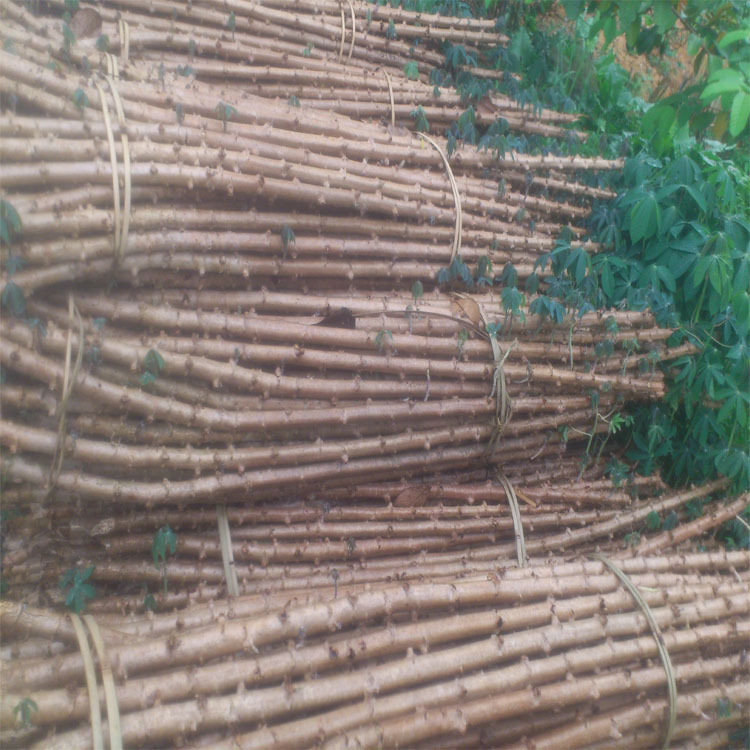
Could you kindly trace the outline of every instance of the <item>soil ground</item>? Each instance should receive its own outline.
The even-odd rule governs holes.
[[[632,77],[639,82],[641,96],[649,102],[674,93],[688,85],[693,78],[693,68],[694,58],[687,51],[688,32],[684,29],[675,29],[672,34],[666,54],[636,55],[629,53],[624,36],[617,37],[612,44],[617,62],[630,72]]]

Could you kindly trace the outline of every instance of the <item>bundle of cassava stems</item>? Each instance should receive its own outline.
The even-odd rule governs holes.
[[[91,699],[100,668],[87,668],[74,627],[68,616],[10,602],[0,603],[0,623],[11,642],[4,647],[4,686],[0,714],[4,725],[13,725],[13,708],[30,695],[36,707],[33,724],[15,732],[16,744],[53,748],[85,747],[119,734],[125,747],[183,746],[220,748],[359,747],[390,746],[426,747],[657,747],[670,738],[674,746],[717,747],[731,728],[741,726],[748,707],[743,664],[748,636],[748,556],[742,552],[628,558],[620,562],[621,570],[638,589],[659,632],[657,641],[640,606],[602,560],[534,564],[528,568],[498,568],[494,574],[358,585],[343,584],[253,595],[139,619],[99,615],[87,621],[98,633],[97,659],[116,685],[116,706],[100,691]],[[658,644],[668,651],[674,700],[668,698]]]
[[[24,4],[10,0],[2,6],[0,188],[4,226],[0,360],[2,367],[3,582],[11,601],[2,607],[2,745],[77,747],[191,745],[246,747],[393,745],[416,747],[506,745],[652,746],[668,734],[708,745],[740,723],[748,705],[738,680],[747,611],[748,560],[739,553],[632,557],[620,541],[655,515],[682,514],[686,503],[725,493],[724,482],[674,492],[653,477],[630,477],[617,488],[603,475],[616,431],[633,403],[664,395],[663,367],[693,347],[667,345],[671,333],[645,311],[540,316],[501,301],[492,282],[500,275],[520,289],[563,232],[582,238],[592,201],[613,197],[594,178],[620,161],[489,151],[465,145],[453,154],[444,137],[412,132],[416,108],[440,132],[466,109],[461,96],[428,80],[429,68],[442,63],[441,43],[461,44],[474,57],[505,40],[489,21],[433,16],[357,2],[141,2]],[[492,93],[472,109],[477,123],[532,135],[577,139],[571,114],[526,110]],[[642,542],[637,554],[663,554],[742,511],[745,497]],[[96,591],[83,621],[62,614],[67,594],[57,583],[82,570]],[[589,558],[605,551],[639,589],[661,632],[604,561]],[[156,554],[156,531],[168,530],[177,548]],[[672,674],[659,663],[659,638],[672,656]],[[483,71],[464,59],[451,74]]]

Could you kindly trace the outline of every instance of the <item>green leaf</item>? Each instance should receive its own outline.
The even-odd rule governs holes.
[[[677,514],[675,511],[671,511],[664,520],[662,524],[662,530],[667,531],[674,529],[677,525],[679,519]]]
[[[225,24],[227,29],[228,29],[232,32],[234,32],[236,28],[236,19],[234,11],[231,11]]]
[[[86,107],[90,104],[84,91],[79,87],[74,92],[72,96],[72,100],[78,109],[82,111],[84,107]]]
[[[92,324],[96,329],[101,331],[106,325],[107,319],[103,317],[97,317],[92,320]]]
[[[721,718],[729,718],[732,713],[732,703],[729,698],[724,697],[720,697],[716,699],[717,714]]]
[[[139,380],[141,386],[146,387],[150,385],[156,381],[156,377],[150,372],[145,372],[140,375]]]
[[[730,114],[729,127],[730,134],[736,138],[744,129],[750,117],[750,93],[743,91],[739,91],[733,98]]]
[[[288,103],[290,106],[297,107],[301,107],[299,98],[295,95],[290,95],[288,99]]]
[[[147,373],[151,373],[156,378],[165,367],[165,361],[159,352],[154,349],[150,349],[146,354],[144,358],[144,367]]]
[[[412,286],[412,296],[415,301],[420,299],[423,295],[424,291],[423,283],[419,280],[416,280]]]
[[[696,499],[686,503],[685,510],[688,520],[695,520],[703,515],[703,503],[701,499]]]
[[[25,295],[22,289],[13,281],[8,281],[0,297],[0,303],[4,309],[8,310],[14,317],[24,317],[26,312],[26,304]]]
[[[701,211],[706,212],[708,209],[705,198],[698,189],[690,185],[682,185],[682,186],[695,202],[697,204]]]
[[[468,339],[468,332],[464,327],[459,332],[457,336],[457,346],[459,358],[461,355],[465,344]]]
[[[294,232],[290,226],[284,223],[281,230],[281,237],[282,247],[285,253],[290,244],[295,244],[296,238]]]
[[[422,132],[426,133],[430,132],[430,126],[423,108],[420,106],[410,112],[410,116],[414,119],[415,123],[414,129],[418,132]]]
[[[102,52],[107,52],[109,48],[109,40],[108,35],[104,34],[100,34],[96,41],[96,49]]]
[[[654,235],[658,229],[659,219],[659,209],[658,204],[654,196],[650,194],[634,207],[631,213],[630,233],[632,242],[637,242],[642,239],[647,239]]]
[[[658,31],[662,35],[674,26],[677,19],[676,13],[672,10],[672,0],[653,0],[653,11],[655,23]]]
[[[726,33],[717,44],[718,49],[723,49],[737,41],[744,40],[750,41],[750,27],[739,29]]]
[[[739,71],[732,68],[724,68],[714,73],[709,77],[708,84],[700,95],[700,99],[706,101],[710,101],[723,94],[735,92],[740,90],[743,83],[743,78]]]
[[[62,26],[63,38],[63,43],[66,49],[75,44],[76,40],[75,35],[70,27],[67,22],[63,22]]]
[[[408,61],[403,67],[403,71],[406,76],[410,80],[419,80],[419,73],[418,66],[417,62],[413,61]]]
[[[15,236],[21,233],[22,225],[20,217],[11,203],[4,199],[0,199],[0,236],[5,244],[9,244],[13,240]]]
[[[9,276],[12,276],[23,269],[25,265],[25,259],[21,256],[13,255],[9,255],[6,261],[6,271]]]
[[[38,706],[34,700],[28,697],[25,697],[17,703],[13,710],[13,713],[17,723],[21,725],[21,727],[26,728],[31,727],[31,719],[32,711],[36,712],[39,710]]]
[[[236,108],[221,101],[219,101],[214,110],[221,121],[223,121],[225,129],[227,121],[231,119],[233,115],[235,115],[239,112]]]
[[[656,531],[660,529],[661,525],[661,520],[659,514],[655,511],[651,511],[647,516],[645,520],[646,526],[651,531]]]
[[[77,568],[72,568],[65,571],[59,585],[61,589],[70,589],[67,593],[65,602],[66,606],[79,615],[85,607],[87,600],[96,597],[96,589],[91,585],[86,582],[91,576],[96,566],[92,565],[81,571]]]
[[[586,5],[586,0],[561,0],[561,3],[569,20],[574,20],[578,18],[585,9]]]
[[[156,611],[156,603],[155,599],[153,595],[148,592],[144,597],[144,608],[148,611]]]
[[[376,336],[375,341],[375,345],[379,352],[382,353],[385,346],[386,340],[387,335],[390,339],[392,343],[393,339],[393,335],[389,330],[385,329],[381,329]]]
[[[155,567],[159,567],[161,563],[166,563],[167,555],[169,554],[174,555],[176,551],[177,540],[177,536],[168,524],[159,529],[154,536],[152,547],[152,556]]]
[[[624,540],[629,546],[636,547],[640,542],[640,534],[637,530],[629,533],[624,536]]]

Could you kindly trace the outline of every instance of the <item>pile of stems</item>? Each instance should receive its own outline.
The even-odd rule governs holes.
[[[167,185],[194,193],[222,191],[263,201],[287,200],[299,208],[300,202],[397,218],[410,217],[430,224],[424,238],[435,240],[458,220],[443,170],[423,172],[423,166],[441,166],[440,156],[417,136],[385,134],[382,128],[358,129],[356,139],[346,121],[333,115],[307,115],[302,122],[292,107],[254,97],[251,117],[236,109],[231,118],[221,120],[210,104],[210,90],[198,83],[186,89],[167,96],[158,86],[122,81],[117,85],[123,104],[131,158],[130,175],[137,191]],[[33,62],[5,53],[3,87],[21,103],[45,110],[52,118],[39,124],[38,118],[10,117],[7,124],[10,134],[4,154],[11,163],[4,172],[3,184],[25,211],[24,196],[33,185],[86,180],[106,185],[112,178],[106,157],[110,154],[96,88],[73,77],[66,78]],[[616,163],[554,157],[522,157],[503,160],[476,151],[461,153],[456,183],[462,208],[462,225],[482,231],[491,244],[509,249],[495,257],[498,263],[509,261],[508,251],[520,246],[548,248],[550,239],[562,228],[559,218],[574,224],[584,217],[588,208],[542,197],[533,192],[550,188],[548,177],[535,184],[533,174],[515,171],[510,179],[522,179],[523,191],[498,198],[496,186],[476,174],[493,162],[528,170],[532,165],[607,168]],[[336,278],[340,281],[387,283],[434,279],[442,266],[425,242],[406,247],[396,268],[379,270],[377,243],[361,243],[350,248],[368,258],[354,266],[292,260],[276,264],[257,257],[268,251],[259,234],[231,232],[215,237],[215,218],[203,211],[209,233],[197,231],[180,239],[186,251],[252,252],[255,245],[256,264],[243,272],[265,278]],[[91,234],[75,219],[84,235],[66,252],[65,243],[46,241],[31,228],[29,261],[46,266],[45,271],[28,271],[19,279],[29,291],[47,284],[104,273],[112,254],[109,216],[89,223],[96,230]],[[136,215],[121,271],[129,274],[156,265],[184,272],[214,273],[227,270],[226,261],[196,269],[189,253],[172,252],[178,237],[153,232],[139,235]],[[293,252],[320,256],[320,240],[302,237]],[[398,168],[356,161],[386,155],[389,162],[401,158]],[[114,123],[115,159],[121,159],[120,124]],[[532,253],[525,264],[520,262],[521,277],[527,276],[536,254]],[[84,96],[88,104],[79,110],[71,101],[73,95]],[[49,260],[63,261],[70,258],[66,267],[50,268]],[[180,124],[173,117],[177,104],[184,115]],[[75,260],[90,259],[87,272]],[[34,127],[46,137],[32,138]],[[587,188],[575,189],[573,193],[582,197]],[[468,254],[481,257],[477,248]],[[538,241],[534,233],[547,233]],[[436,260],[424,263],[425,255]]]
[[[662,398],[668,361],[693,351],[693,345],[669,346],[671,333],[645,312],[590,313],[557,321],[510,313],[490,291],[499,268],[511,263],[521,284],[566,227],[574,241],[584,238],[591,204],[612,194],[590,185],[593,171],[620,169],[621,161],[493,152],[466,146],[448,155],[408,127],[418,106],[436,127],[453,122],[465,106],[454,92],[435,99],[426,72],[444,60],[432,39],[465,45],[472,53],[506,41],[489,24],[333,0],[203,3],[121,0],[80,10],[102,26],[71,39],[61,22],[65,4],[51,0],[40,17],[13,0],[2,8],[0,190],[23,224],[3,258],[0,290],[25,311],[0,321],[3,505],[3,581],[12,600],[0,602],[0,721],[2,746],[99,747],[91,727],[87,675],[59,580],[90,565],[98,596],[87,604],[99,623],[115,682],[124,745],[217,747],[511,745],[605,745],[616,726],[619,744],[651,742],[666,719],[665,678],[654,637],[638,604],[594,553],[616,557],[653,610],[678,681],[677,719],[689,728],[696,709],[713,719],[692,732],[710,739],[743,721],[749,705],[739,675],[748,635],[750,562],[745,554],[689,552],[691,539],[743,511],[748,496],[710,505],[704,516],[662,534],[644,535],[635,553],[618,540],[660,516],[688,514],[687,502],[726,492],[726,482],[667,492],[657,478],[631,478],[618,489],[605,480],[606,446],[630,403]],[[526,111],[491,95],[474,109],[480,126],[503,117],[511,130],[573,138],[572,115]],[[486,276],[439,290],[438,277],[458,255]],[[154,534],[168,526],[177,536],[177,548],[158,565]],[[517,528],[519,501],[529,567],[516,568]],[[221,547],[216,508],[225,507],[232,541]],[[225,600],[230,552],[240,594]],[[25,697],[37,706],[28,726],[16,718]],[[114,64],[97,38],[119,57],[117,80],[99,75]],[[417,80],[408,80],[403,67],[418,62]]]
[[[260,49],[271,43],[278,61],[291,53],[301,57],[305,63],[338,61],[345,63],[347,68],[372,68],[378,65],[401,71],[402,62],[412,58],[435,66],[443,63],[443,54],[439,51],[444,40],[468,45],[470,49],[507,42],[507,37],[498,33],[491,25],[477,26],[476,22],[427,14],[397,18],[393,15],[405,12],[388,8],[373,9],[369,3],[357,2],[345,9],[341,6],[330,12],[306,9],[278,9],[239,0],[226,3],[221,11],[189,3],[153,2],[149,7],[149,15],[144,15],[142,5],[134,0],[119,0],[106,8],[92,4],[80,4],[83,8],[96,10],[104,30],[108,32],[108,47],[110,52],[122,54],[123,43],[116,21],[119,17],[133,27],[129,35],[132,56],[139,57],[145,42],[139,35],[151,31],[151,37],[176,44],[179,49],[194,56],[202,51],[199,43],[202,37],[209,39],[215,55],[218,47],[220,58],[231,58],[233,46],[244,50],[241,60],[253,56],[252,40],[261,40]],[[18,5],[11,14],[40,34],[51,24],[48,19],[22,14]],[[54,1],[47,6],[61,14],[66,6]],[[87,32],[82,38],[91,37],[96,40],[96,33]],[[230,13],[234,27],[229,29]],[[431,36],[435,38],[435,44],[429,44]]]
[[[415,81],[407,78],[402,68],[409,58],[396,58],[375,70],[371,64],[359,65],[352,61],[335,61],[321,54],[313,55],[311,46],[303,48],[276,38],[202,27],[199,32],[194,25],[136,13],[100,9],[102,16],[101,32],[115,41],[119,36],[118,17],[129,23],[129,51],[139,62],[164,65],[164,74],[188,74],[205,83],[233,82],[244,90],[266,98],[286,100],[296,95],[301,105],[335,112],[359,119],[389,121],[393,118],[401,125],[413,127],[413,110],[420,105],[432,124],[449,125],[467,108],[460,96],[449,89],[441,91],[438,100],[425,68]],[[570,132],[550,123],[572,123],[577,115],[546,110],[524,109],[508,98],[490,92],[475,109],[476,122],[487,125],[499,117],[505,119],[510,129],[552,137],[570,137]],[[36,37],[22,28],[8,30],[11,37],[18,45],[42,47]],[[16,9],[14,15],[23,23],[28,21],[21,10]],[[125,68],[128,75],[138,75],[131,64]],[[54,25],[46,24],[43,31],[54,34]],[[471,68],[479,76],[481,69]]]
[[[488,336],[469,318],[482,308],[475,298],[429,298],[411,314],[395,313],[406,300],[338,299],[355,307],[354,329],[320,325],[321,318],[267,314],[261,294],[247,315],[148,305],[84,292],[75,294],[83,340],[71,324],[63,299],[29,303],[30,312],[47,322],[41,338],[25,324],[2,322],[0,360],[11,376],[3,393],[4,421],[0,423],[0,442],[13,453],[4,462],[10,482],[42,487],[50,484],[47,469],[62,448],[65,457],[55,486],[89,499],[112,500],[150,507],[278,496],[314,481],[319,489],[345,484],[398,479],[461,466],[466,469],[555,455],[567,440],[590,449],[595,435],[609,436],[611,416],[622,408],[622,399],[652,399],[664,392],[661,371],[639,374],[637,365],[649,362],[633,355],[640,339],[649,347],[651,361],[666,360],[687,350],[663,347],[668,331],[653,327],[653,319],[643,314],[588,315],[567,325],[567,345],[549,343],[557,335],[564,339],[566,325],[552,326],[531,319],[515,324],[516,338],[499,342],[506,355],[500,376]],[[76,434],[59,434],[67,350],[86,353],[86,364],[75,373],[65,405]],[[498,412],[507,397],[516,415],[499,432]],[[611,356],[601,359],[590,346],[597,337],[609,338]],[[157,351],[161,363],[151,385],[141,381]],[[603,391],[597,403],[579,392],[587,387]],[[299,298],[278,296],[265,303],[294,305]],[[146,419],[153,438],[143,441],[138,421]],[[499,314],[498,304],[481,303],[489,316]],[[24,424],[31,412],[37,415],[34,425]],[[331,296],[318,299],[330,308]]]
[[[399,507],[376,505],[348,505],[339,499],[335,504],[261,505],[253,510],[228,506],[235,569],[242,594],[350,585],[376,585],[384,580],[416,581],[425,576],[437,580],[491,574],[512,564],[516,552],[515,531],[505,497],[503,505]],[[159,608],[181,606],[222,594],[225,577],[214,511],[124,513],[121,506],[96,507],[94,514],[79,502],[73,515],[27,506],[25,514],[9,524],[5,563],[10,596],[28,601],[40,584],[46,600],[62,601],[61,593],[43,582],[60,580],[65,570],[78,564],[96,566],[92,578],[101,588],[94,611],[142,611],[150,586]],[[634,528],[644,528],[648,516],[683,512],[687,502],[722,490],[722,481],[696,489],[653,497],[648,487],[640,487],[641,496],[627,507],[609,502],[612,491],[599,491],[599,503],[568,511],[542,502],[531,512],[524,505],[521,513],[526,552],[532,560],[553,554],[586,554],[603,548],[625,557],[625,543],[615,541]],[[167,524],[179,537],[177,555],[162,569],[152,564],[150,556],[155,531]],[[746,496],[727,505],[713,504],[692,536],[712,528],[745,509]],[[659,538],[660,549],[669,549],[691,537],[683,533],[668,539]],[[654,549],[644,535],[643,552]],[[519,496],[533,491],[529,488],[517,488]],[[78,518],[97,518],[88,524]],[[23,542],[33,533],[33,543]],[[555,486],[545,489],[554,495]]]
[[[578,746],[606,740],[614,717],[623,734],[646,734],[666,725],[666,676],[657,656],[656,641],[639,606],[601,561],[567,563],[538,563],[529,570],[507,569],[501,577],[391,584],[373,589],[308,590],[297,597],[241,597],[228,604],[196,605],[178,614],[153,614],[149,618],[97,615],[116,685],[124,744],[130,747],[186,741],[220,747],[285,747],[315,743],[410,746],[440,738],[460,743],[467,731],[508,743],[523,737],[547,748],[556,730]],[[687,556],[650,556],[620,561],[657,621],[676,676],[678,725],[702,708],[707,732],[743,725],[749,705],[739,672],[748,631],[748,558],[741,553],[706,553]],[[13,708],[22,696],[31,696],[38,708],[25,746],[88,747],[92,741],[82,660],[70,622],[64,615],[3,601],[0,622],[10,642],[33,655],[2,662],[4,690],[0,706],[3,727],[14,725]],[[35,657],[46,649],[55,651],[54,659]],[[523,713],[524,725],[505,721]],[[731,720],[717,703],[729,704]]]

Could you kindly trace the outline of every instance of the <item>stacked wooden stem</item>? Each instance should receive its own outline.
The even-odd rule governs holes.
[[[463,483],[446,475],[437,491],[457,503],[411,507],[347,500],[340,496],[324,502],[262,503],[254,507],[229,507],[226,513],[231,530],[231,558],[240,593],[246,595],[321,587],[377,585],[379,581],[451,580],[490,573],[506,567],[516,558],[517,531],[508,508],[507,492],[499,482]],[[220,598],[226,594],[225,554],[216,531],[215,509],[140,511],[109,505],[83,503],[61,493],[59,507],[45,507],[41,497],[25,497],[20,515],[6,524],[5,561],[10,596],[28,603],[63,602],[64,596],[56,585],[68,568],[95,566],[90,581],[97,586],[97,599],[88,605],[91,612],[135,612],[151,606],[161,611]],[[513,490],[524,501],[521,513],[525,555],[534,560],[552,555],[589,554],[601,549],[617,550],[625,534],[645,527],[648,516],[683,512],[685,504],[722,489],[723,483],[655,496],[660,484],[646,479],[633,483],[627,491],[608,489],[602,480],[534,484],[529,475],[525,482],[516,476]],[[692,535],[714,528],[746,508],[748,497],[708,507]],[[164,568],[154,564],[151,555],[155,531],[167,525],[177,536],[177,550]],[[642,541],[641,551],[668,549],[690,539],[690,524],[683,524],[677,532]],[[414,490],[431,486],[423,482],[399,493],[399,498],[415,500]],[[485,498],[468,506],[466,498]]]
[[[121,21],[128,23],[127,47],[152,77],[157,68],[162,75],[193,76],[206,83],[223,83],[228,81],[245,91],[272,99],[287,100],[294,96],[303,106],[335,112],[364,120],[378,120],[413,127],[415,108],[420,107],[433,126],[448,126],[466,109],[467,103],[449,88],[439,90],[439,98],[427,79],[430,66],[442,63],[441,56],[423,52],[424,44],[410,48],[422,65],[407,78],[395,54],[375,69],[371,61],[340,55],[315,47],[312,39],[301,45],[270,34],[266,28],[261,36],[238,28],[231,32],[226,27],[226,16],[192,5],[192,22],[175,20],[173,10],[166,4],[151,6],[147,14],[127,3],[116,3],[105,7],[90,5],[81,6],[89,13],[96,12],[99,22],[95,27],[81,28],[81,47],[91,46],[102,33],[111,43],[110,50],[122,52]],[[504,118],[511,130],[555,137],[576,135],[556,125],[575,122],[575,115],[547,110],[530,112],[505,97],[489,92],[475,112],[477,122],[488,125],[498,117]],[[27,32],[28,22],[20,8],[14,7],[8,12],[24,25],[6,31],[16,43],[46,51],[38,37]],[[55,32],[55,22],[36,19],[38,28],[48,34]],[[355,47],[372,39],[380,38],[380,34],[363,34],[354,40]],[[486,32],[487,42],[500,43],[504,37]],[[362,19],[354,24],[357,29],[367,28]],[[425,18],[426,24],[433,24],[438,17]],[[50,6],[63,10],[61,2]]]
[[[379,125],[378,118],[408,125],[417,106],[436,124],[452,122],[464,104],[448,91],[437,101],[425,79],[428,66],[442,62],[434,37],[476,48],[500,41],[487,22],[429,17],[389,7],[323,0],[150,3],[147,15],[136,0],[81,7],[68,29],[60,23],[64,3],[51,1],[41,17],[12,0],[2,7],[0,189],[22,220],[2,252],[4,305],[15,314],[0,321],[3,507],[3,580],[16,603],[0,602],[2,746],[102,747],[105,734],[129,747],[185,745],[220,747],[362,746],[647,745],[664,737],[670,709],[680,721],[675,736],[706,739],[741,723],[748,707],[740,676],[747,631],[749,559],[742,553],[631,557],[616,541],[654,514],[681,513],[686,502],[725,490],[724,483],[667,494],[657,479],[634,479],[618,490],[603,479],[604,449],[628,403],[662,397],[662,365],[691,347],[667,347],[669,333],[642,312],[590,313],[558,322],[510,313],[490,292],[438,291],[437,276],[459,256],[489,280],[509,262],[522,283],[564,228],[579,238],[592,202],[610,193],[590,186],[587,172],[620,168],[618,161],[461,150],[448,158],[446,142]],[[524,112],[496,96],[476,109],[480,123],[502,116],[517,131],[563,137],[568,115]],[[98,593],[84,622],[47,609],[62,604],[61,576],[90,566]],[[642,608],[602,561],[542,562],[541,557],[602,552],[618,557],[663,632],[651,632]],[[646,540],[643,551],[671,549],[740,510],[741,497],[672,534]],[[168,524],[178,537],[176,553],[155,564],[154,532]],[[659,648],[670,653],[678,697],[667,700]],[[94,642],[95,661],[82,657],[86,626]],[[407,81],[402,67],[414,57],[420,78]]]
[[[742,664],[749,634],[748,556],[739,552],[622,560],[621,569],[637,587],[660,632],[652,632],[641,606],[600,560],[550,564],[451,581],[426,579],[367,587],[309,588],[294,594],[241,597],[226,605],[195,606],[185,613],[138,619],[101,615],[95,617],[104,643],[98,654],[110,665],[117,689],[119,727],[125,747],[181,744],[251,748],[283,748],[321,744],[327,747],[380,746],[520,746],[569,747],[633,741],[649,747],[664,738],[669,722],[668,676],[658,657],[657,641],[667,649],[674,677],[677,738],[711,736],[747,722],[748,703]],[[67,617],[43,610],[2,602],[0,620],[6,640],[2,658],[4,693],[0,705],[3,727],[13,722],[13,709],[26,696],[37,705],[33,725],[23,733],[3,732],[3,746],[92,747],[90,695],[76,635]],[[106,736],[113,727],[114,708],[100,692],[96,705],[106,716],[101,732]]]

